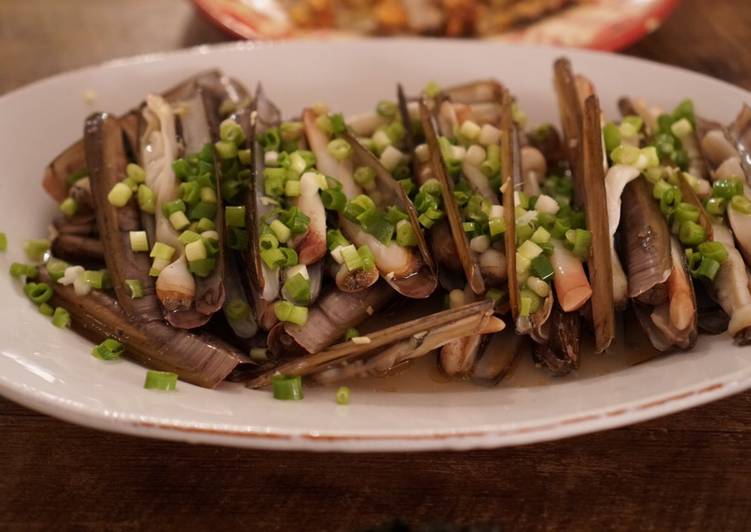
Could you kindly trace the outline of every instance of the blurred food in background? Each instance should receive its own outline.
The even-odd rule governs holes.
[[[373,0],[281,0],[281,4],[298,27],[308,29],[336,29],[374,35],[406,34],[458,36],[482,36],[501,33],[513,28],[536,20],[546,15],[578,3],[586,3],[590,0]]]
[[[636,41],[657,28],[681,0],[192,0],[200,11],[220,28],[237,37],[255,40],[307,37],[404,36],[406,35],[487,38],[611,50],[618,50]]]

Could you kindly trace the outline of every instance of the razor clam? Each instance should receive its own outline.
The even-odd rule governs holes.
[[[175,329],[161,321],[138,323],[129,320],[118,303],[104,292],[95,290],[85,296],[76,295],[72,286],[67,286],[51,281],[45,270],[41,270],[41,279],[54,288],[51,304],[67,308],[72,318],[72,329],[93,341],[100,341],[112,337],[126,345],[126,356],[150,368],[177,373],[181,380],[212,389],[250,361],[242,355],[228,348],[222,341],[207,335],[199,336],[183,330]]]
[[[453,197],[453,183],[447,174],[440,151],[438,137],[438,129],[434,123],[434,119],[430,110],[428,101],[422,99],[420,103],[421,121],[423,130],[428,144],[431,162],[431,166],[434,176],[441,185],[441,193],[448,223],[456,250],[468,283],[474,293],[481,294],[485,292],[485,288],[476,254],[470,250],[468,239],[462,225],[462,219],[457,205]]]
[[[700,142],[707,166],[711,169],[710,175],[713,181],[724,179],[741,179],[743,183],[742,196],[751,202],[751,174],[747,173],[750,169],[748,165],[748,148],[744,142],[748,143],[751,138],[749,122],[751,122],[751,110],[745,105],[735,122],[725,132],[719,127],[710,125],[703,120],[702,135]],[[743,256],[747,264],[751,265],[751,214],[744,213],[737,209],[732,204],[727,206],[725,213],[727,221],[733,232],[737,248]]]
[[[581,148],[582,142],[582,136],[583,114],[580,95],[577,86],[576,77],[573,72],[572,65],[566,57],[554,61],[554,84],[559,108],[564,140],[564,150],[567,154],[566,159],[569,163],[572,173],[575,191],[575,200],[581,206],[585,196],[582,172],[583,172],[582,152]]]
[[[88,175],[84,143],[82,139],[67,148],[55,158],[46,168],[43,179],[43,186],[50,196],[57,201],[63,201],[67,195],[70,187],[78,178]],[[219,70],[213,69],[198,74],[179,83],[164,92],[162,96],[171,101],[177,101],[194,90],[198,82],[211,86],[220,85],[226,87],[231,101],[236,105],[240,105],[247,97],[247,93],[243,87],[236,82],[223,76]],[[118,119],[135,154],[138,150],[138,113],[132,111]]]
[[[599,100],[593,95],[586,99],[583,112],[582,137],[582,170],[583,188],[586,194],[584,202],[588,226],[592,234],[592,241],[588,267],[591,279],[591,299],[593,327],[595,335],[595,351],[599,353],[605,351],[611,344],[615,336],[615,313],[612,257],[615,255],[613,251],[612,236],[609,230],[609,222],[604,168],[603,163],[605,159],[603,149]]]
[[[667,298],[665,283],[670,275],[672,264],[670,253],[670,234],[665,219],[653,199],[644,178],[640,177],[626,185],[622,197],[621,235],[623,243],[623,249],[626,260],[626,272],[628,276],[629,297],[646,304],[657,305],[664,303]]]
[[[307,321],[303,326],[282,321],[273,327],[268,336],[268,345],[274,354],[287,356],[302,353],[317,353],[342,338],[348,328],[357,326],[386,305],[395,293],[386,283],[380,282],[360,292],[347,293],[333,288],[320,296],[316,304],[310,308]]]
[[[279,269],[273,270],[264,264],[259,255],[260,245],[259,238],[263,217],[269,214],[273,207],[272,202],[264,201],[265,197],[262,177],[264,165],[263,152],[259,139],[267,130],[278,126],[281,121],[281,113],[266,96],[260,84],[257,89],[251,112],[245,111],[236,115],[236,119],[246,133],[246,147],[251,150],[252,166],[251,182],[246,197],[245,211],[246,215],[246,225],[249,229],[249,243],[246,258],[247,267],[246,271],[258,322],[261,328],[268,331],[276,324],[277,319],[273,310],[273,302],[279,298],[280,288]]]
[[[105,114],[95,113],[86,120],[84,138],[92,195],[95,199],[97,225],[107,267],[112,276],[114,289],[119,303],[128,318],[136,322],[148,322],[162,319],[152,280],[149,274],[149,260],[147,254],[134,252],[131,247],[129,232],[141,230],[139,209],[134,196],[125,206],[119,208],[112,205],[107,197],[113,186],[124,177],[127,161],[123,143],[123,132],[118,120]],[[125,280],[137,280],[142,286],[144,296],[134,299]]]
[[[406,263],[399,264],[400,268],[389,269],[386,274],[390,273],[394,275],[384,275],[385,280],[399,293],[409,298],[425,298],[432,294],[437,285],[436,267],[419,224],[414,206],[407,196],[403,188],[381,164],[370,151],[366,149],[349,133],[345,133],[342,137],[353,146],[355,154],[355,161],[371,168],[375,171],[377,190],[372,193],[376,200],[376,205],[382,208],[386,206],[396,206],[406,213],[410,224],[417,240],[416,250],[408,248],[403,249],[411,255]],[[383,266],[387,261],[379,258],[377,252],[381,246],[371,246],[375,258],[376,266],[383,270]],[[389,251],[397,244],[392,244],[387,247]]]
[[[533,357],[537,363],[542,364],[555,376],[564,376],[579,367],[580,351],[581,321],[579,313],[573,312],[563,312],[557,305],[550,311],[550,316],[544,325],[546,339],[545,343],[534,342]]]
[[[445,311],[403,323],[369,334],[365,343],[359,343],[348,341],[319,352],[286,363],[248,382],[249,387],[258,388],[270,385],[272,376],[279,373],[289,376],[300,376],[319,373],[341,363],[357,364],[360,360],[369,356],[375,356],[378,362],[370,366],[365,362],[362,367],[357,367],[356,373],[374,370],[383,371],[408,359],[423,355],[458,337],[494,332],[502,329],[502,322],[493,316],[493,303],[488,300]]]
[[[51,247],[51,251],[54,256],[70,262],[76,263],[80,262],[85,263],[95,262],[100,263],[104,261],[104,251],[101,239],[81,235],[60,233],[52,240]]]
[[[359,224],[339,215],[339,225],[345,236],[358,246],[367,245],[371,251],[376,268],[391,286],[402,295],[413,298],[426,298],[433,292],[437,284],[435,269],[413,207],[401,186],[394,180],[390,173],[371,152],[362,146],[352,133],[345,130],[339,137],[351,146],[353,155],[341,161],[336,160],[328,151],[330,136],[318,126],[315,112],[311,109],[306,109],[303,114],[306,138],[316,158],[316,166],[319,171],[338,180],[346,197],[350,200],[364,192],[380,211],[395,206],[407,214],[406,222],[410,224],[417,239],[417,247],[403,246],[394,241],[384,243],[366,231]],[[377,273],[362,269],[350,273],[344,264],[336,275],[337,285],[343,290],[352,291],[368,286],[377,280]],[[354,166],[370,168],[375,174],[372,185],[362,187],[353,180]],[[325,212],[316,188],[312,187],[314,199],[320,208],[320,220],[325,223]],[[325,254],[325,225],[321,229],[323,240],[321,245]]]
[[[723,244],[728,252],[728,258],[722,262],[713,283],[714,291],[714,297],[730,318],[728,331],[739,345],[746,345],[751,344],[751,304],[750,277],[741,255],[735,247],[731,233],[724,225],[714,225],[714,240]]]

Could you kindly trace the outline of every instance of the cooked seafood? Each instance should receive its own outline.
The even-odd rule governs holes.
[[[564,58],[554,64],[554,86],[563,134],[550,123],[528,129],[524,112],[506,87],[491,78],[441,88],[432,83],[412,99],[397,85],[396,101],[382,100],[369,111],[344,117],[320,103],[303,108],[299,117],[285,116],[259,84],[254,95],[216,70],[203,73],[160,95],[149,94],[137,109],[121,117],[96,112],[86,119],[83,139],[63,152],[47,167],[42,185],[61,207],[52,223],[50,241],[33,241],[28,248],[37,265],[13,264],[13,277],[24,278],[24,293],[60,326],[68,326],[99,343],[92,354],[108,360],[124,352],[136,361],[201,386],[214,387],[224,380],[242,380],[252,388],[272,385],[279,398],[299,397],[300,376],[323,384],[395,372],[417,358],[432,355],[446,376],[496,386],[525,355],[555,376],[569,374],[582,364],[587,334],[593,337],[594,352],[605,352],[615,341],[619,313],[630,303],[650,343],[659,351],[692,349],[699,332],[729,332],[739,344],[751,344],[751,110],[747,105],[727,127],[698,117],[688,99],[666,114],[638,99],[621,98],[622,120],[605,122],[595,86]],[[443,295],[444,310],[434,308]]]

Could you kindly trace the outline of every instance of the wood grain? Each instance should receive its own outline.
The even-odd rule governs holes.
[[[241,450],[155,441],[93,431],[51,419],[0,398],[0,528],[7,529],[241,529],[358,530],[399,519],[415,524],[497,525],[499,529],[568,530],[745,530],[751,520],[751,462],[751,392],[700,408],[636,426],[550,443],[495,451],[390,455],[307,454]],[[0,0],[0,93],[54,73],[118,57],[224,40],[223,35],[195,15],[187,0],[131,0],[117,3],[103,0]],[[746,51],[751,23],[751,4],[745,0],[686,0],[664,27],[625,52],[706,73],[751,88],[751,55]]]

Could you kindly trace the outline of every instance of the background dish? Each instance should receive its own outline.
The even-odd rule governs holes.
[[[585,358],[581,375],[549,383],[540,373],[529,379],[522,373],[503,387],[485,390],[462,384],[439,384],[427,378],[404,385],[407,374],[396,380],[356,383],[351,406],[337,407],[332,389],[306,389],[306,400],[291,404],[273,400],[270,394],[227,385],[214,392],[180,383],[177,394],[159,394],[141,389],[145,369],[129,363],[105,364],[89,356],[90,345],[70,332],[56,330],[21,297],[19,287],[7,276],[0,278],[0,295],[7,303],[0,312],[3,343],[0,352],[0,391],[11,399],[58,417],[100,428],[157,437],[255,447],[296,449],[391,450],[490,447],[545,440],[626,424],[676,411],[751,387],[751,365],[745,350],[731,346],[729,337],[702,338],[693,352],[665,357],[616,372],[609,370],[638,361],[638,357]],[[329,43],[303,42],[269,46],[250,44],[198,48],[177,53],[131,59],[57,76],[0,98],[0,156],[8,176],[0,204],[0,226],[8,233],[11,251],[1,259],[6,266],[21,258],[21,242],[44,233],[53,205],[41,191],[40,176],[47,161],[79,135],[83,118],[96,108],[122,113],[149,90],[157,90],[201,69],[217,65],[250,86],[260,79],[286,112],[293,112],[309,100],[325,99],[340,111],[353,112],[393,91],[397,79],[413,92],[433,78],[439,85],[493,74],[509,85],[534,122],[556,118],[550,67],[562,50],[464,41],[391,40]],[[699,75],[638,60],[588,52],[566,51],[578,70],[592,77],[610,114],[615,112],[615,99],[623,93],[638,94],[667,108],[686,95],[694,99],[702,114],[727,122],[750,94],[736,87]],[[84,102],[83,91],[92,90],[98,95],[93,107]],[[443,57],[445,67],[424,63],[424,57]],[[680,87],[680,94],[666,94],[667,86]],[[277,65],[295,63],[296,69],[277,69]],[[370,65],[382,65],[375,73]]]
[[[571,46],[610,51],[620,50],[658,28],[679,4],[679,0],[593,0],[588,3],[556,12],[535,22],[489,38],[506,41]],[[253,40],[298,38],[312,35],[289,22],[278,0],[260,2],[251,0],[193,0],[194,4],[205,17],[227,33],[239,38]],[[317,37],[329,38],[358,36],[352,33],[324,30],[316,33]]]

